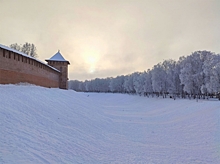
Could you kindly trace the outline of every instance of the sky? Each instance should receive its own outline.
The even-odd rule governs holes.
[[[177,60],[181,56],[189,56],[193,51],[208,50],[220,54],[220,0],[39,0],[35,1],[31,0],[0,0],[0,44],[8,46],[13,43],[24,44],[25,42],[34,43],[37,48],[38,59],[43,61],[50,58],[59,50],[65,59],[70,62],[69,69],[69,79],[82,81],[97,78],[115,77],[119,75],[126,75],[138,71],[143,71],[151,68],[160,62],[170,59]]]

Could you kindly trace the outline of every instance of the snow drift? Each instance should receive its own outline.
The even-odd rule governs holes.
[[[159,163],[166,164],[177,163],[209,163],[216,164],[220,163],[220,105],[219,101],[193,100],[177,100],[154,98],[149,98],[119,94],[89,93],[78,93],[71,90],[50,89],[36,86],[26,86],[0,85],[0,163],[96,163]]]

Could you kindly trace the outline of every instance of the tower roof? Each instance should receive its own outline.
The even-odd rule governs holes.
[[[69,61],[65,60],[63,56],[61,54],[59,50],[56,54],[49,59],[45,61],[55,61],[68,62],[66,63],[70,64]]]

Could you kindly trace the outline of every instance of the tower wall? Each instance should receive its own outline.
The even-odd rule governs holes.
[[[68,66],[69,62],[63,61],[48,61],[48,64],[53,67],[59,70],[60,71],[59,82],[59,88],[64,89],[68,89]]]

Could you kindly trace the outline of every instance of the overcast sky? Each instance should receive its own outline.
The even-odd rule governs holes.
[[[220,53],[220,0],[35,0],[0,0],[0,43],[7,46],[13,43],[23,44],[24,42],[34,43],[37,48],[37,52],[40,60],[45,60],[52,56],[59,50],[66,60],[70,60],[69,73],[69,78],[81,80],[108,77],[113,77],[124,74],[124,75],[139,71],[150,69],[156,64],[170,58],[176,60],[181,56],[186,56],[195,51],[202,50],[208,50],[216,53]]]

